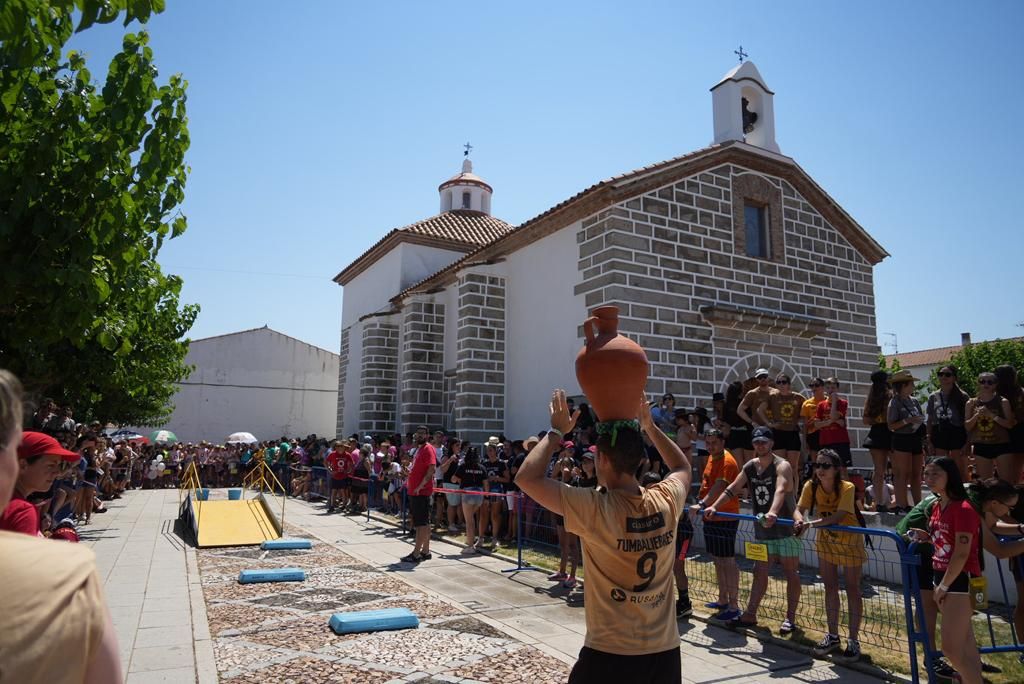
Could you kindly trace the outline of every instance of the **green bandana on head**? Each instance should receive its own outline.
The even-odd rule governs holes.
[[[639,421],[634,419],[629,420],[621,420],[598,422],[596,428],[598,435],[611,435],[611,446],[615,445],[619,429],[624,428],[632,430],[639,433],[640,429]]]

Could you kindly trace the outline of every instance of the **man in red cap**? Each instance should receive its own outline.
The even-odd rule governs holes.
[[[36,506],[27,500],[28,495],[37,492],[45,492],[49,489],[65,465],[76,463],[79,459],[79,455],[64,448],[53,437],[41,432],[25,431],[17,451],[19,471],[11,500],[0,516],[0,530],[16,532],[37,536],[40,531],[40,517]]]

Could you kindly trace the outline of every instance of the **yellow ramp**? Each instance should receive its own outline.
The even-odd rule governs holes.
[[[205,547],[251,545],[259,544],[266,540],[280,538],[262,503],[257,498],[247,500],[220,500],[193,502],[193,510],[198,519],[198,546]]]

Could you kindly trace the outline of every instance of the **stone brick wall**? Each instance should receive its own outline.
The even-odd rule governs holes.
[[[710,405],[711,395],[735,378],[746,379],[752,369],[762,366],[794,375],[794,389],[802,389],[811,376],[837,375],[850,401],[852,419],[860,414],[869,374],[877,366],[877,355],[872,266],[784,179],[753,173],[736,165],[724,165],[623,202],[584,220],[578,234],[580,282],[574,293],[584,296],[588,309],[610,303],[620,306],[620,331],[636,339],[647,351],[652,365],[649,392],[674,392],[679,406]],[[748,258],[737,241],[736,206],[746,198],[768,206],[772,246],[771,259]],[[859,420],[849,420],[854,446],[861,444]]]
[[[455,428],[462,437],[480,445],[489,435],[501,433],[504,427],[505,387],[505,279],[498,276],[469,272],[461,275],[458,282],[458,312],[455,390]]]
[[[443,354],[444,356],[444,329],[445,305],[425,300],[414,299],[405,303],[401,316],[401,330],[400,381],[401,405],[400,430],[403,434],[414,430],[417,425],[425,424],[433,430],[444,425],[445,421]]]
[[[397,390],[399,335],[398,325],[389,317],[367,320],[363,327],[359,399],[360,405],[358,431],[392,433],[396,426],[396,413],[398,402]]]
[[[339,355],[339,367],[337,407],[336,436],[341,436],[345,434],[344,431],[345,385],[347,380],[347,375],[349,360],[349,345],[350,327],[342,330]]]

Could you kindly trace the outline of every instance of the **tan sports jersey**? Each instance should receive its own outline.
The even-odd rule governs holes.
[[[84,545],[8,532],[0,532],[0,604],[4,607],[7,623],[0,633],[0,681],[22,684],[83,681],[89,662],[101,642],[107,617],[93,552]]]
[[[769,395],[768,402],[770,413],[777,425],[777,429],[785,431],[796,431],[799,427],[799,421],[804,401],[804,396],[794,393],[785,395],[780,392],[776,392]]]
[[[592,489],[564,487],[560,492],[566,530],[581,537],[586,575],[584,587],[586,626],[585,646],[603,652],[622,655],[639,655],[663,652],[679,646],[679,634],[675,616],[673,570],[677,522],[685,504],[685,492],[678,481],[671,477],[634,495],[616,491],[599,492]]]
[[[981,444],[1006,444],[1009,440],[1009,431],[1004,427],[996,423],[992,416],[997,416],[1005,419],[1007,416],[1003,415],[1002,399],[1001,395],[995,395],[987,403],[977,398],[973,399],[976,413],[983,406],[988,408],[990,415],[978,417],[970,434],[970,443]]]

